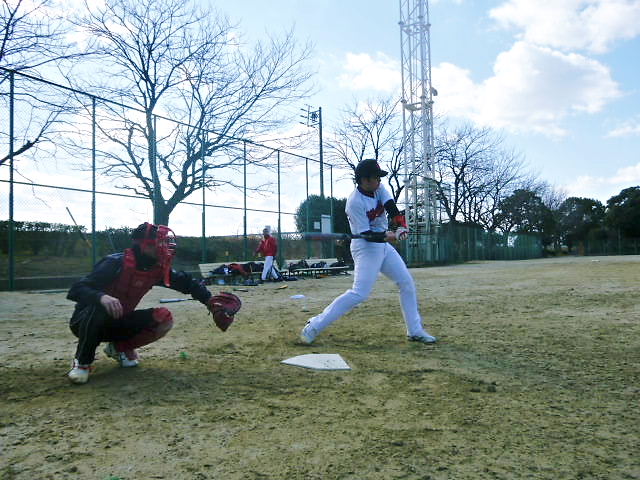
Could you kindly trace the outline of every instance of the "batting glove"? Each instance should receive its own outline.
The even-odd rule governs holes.
[[[398,227],[395,232],[396,239],[399,240],[403,240],[407,239],[409,232],[409,230],[405,227]]]

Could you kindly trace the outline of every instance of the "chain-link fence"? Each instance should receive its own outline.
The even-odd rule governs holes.
[[[87,273],[91,266],[92,251],[96,250],[99,257],[113,252],[120,251],[130,245],[131,227],[105,229],[90,236],[74,225],[52,224],[37,222],[16,222],[15,241],[16,275],[12,289],[58,288],[67,286],[76,279]],[[450,228],[448,232],[434,239],[430,238],[430,254],[422,244],[420,250],[428,260],[422,260],[411,266],[419,266],[450,263],[459,263],[472,260],[508,260],[538,258],[543,254],[538,235],[496,235],[459,225]],[[178,240],[178,256],[174,264],[176,268],[198,273],[198,264],[210,262],[229,263],[255,261],[260,261],[253,253],[261,238],[258,234],[207,237],[203,243],[200,237],[181,236]],[[281,266],[293,261],[314,258],[334,258],[347,264],[353,263],[349,252],[349,242],[317,241],[306,241],[300,233],[275,232],[279,246],[277,260]],[[8,221],[0,221],[0,268],[2,272],[8,272]],[[4,274],[0,276],[0,289],[10,289],[9,279]],[[394,244],[401,254],[405,256],[406,243]],[[409,241],[416,241],[416,236],[412,236]],[[201,262],[203,254],[207,261]]]
[[[444,224],[435,228],[435,233],[428,235],[413,235],[409,241],[413,243],[412,251],[419,254],[415,265],[453,263],[459,263],[474,260],[512,260],[538,258],[542,256],[543,250],[540,236],[536,234],[505,234],[486,232],[479,228],[460,224]],[[400,245],[399,250],[404,255],[406,245]]]
[[[336,214],[332,199],[325,212],[311,214],[300,207],[323,190],[330,199],[346,197],[353,187],[349,173],[325,162],[245,139],[234,138],[154,115],[105,99],[13,71],[1,69],[0,86],[0,252],[0,289],[63,287],[87,272],[101,256],[128,247],[130,229],[146,221],[169,224],[181,239],[177,267],[196,272],[198,263],[252,260],[263,226],[271,226],[279,242],[279,259],[348,257],[348,245],[305,241],[298,232],[300,224],[307,231],[325,231],[327,215],[332,228]],[[456,262],[477,259],[533,258],[541,255],[540,243],[532,236],[500,236],[462,228],[442,228],[432,236],[414,235],[411,240],[412,252],[418,251],[416,264]],[[406,244],[397,246],[403,254]]]
[[[600,231],[590,234],[582,241],[573,241],[571,247],[571,253],[582,255],[636,255],[640,254],[640,238],[630,238],[626,237],[618,230],[612,231]]]
[[[103,254],[129,246],[127,240],[115,238],[113,232],[133,227],[145,221],[169,224],[190,248],[182,250],[184,266],[190,269],[199,262],[212,262],[222,259],[244,260],[252,258],[257,236],[267,224],[278,234],[296,231],[296,209],[310,196],[325,191],[333,200],[334,188],[340,181],[345,182],[345,172],[340,173],[331,164],[245,139],[234,138],[171,120],[160,115],[148,115],[137,109],[13,71],[1,70],[0,89],[0,132],[2,148],[0,174],[0,220],[6,220],[1,237],[3,255],[0,276],[5,288],[14,288],[15,279],[36,276],[32,263],[39,263],[38,257],[75,257],[83,261],[69,263],[63,270],[65,276],[73,277],[90,268]],[[307,215],[304,221],[311,231],[319,229],[320,220]],[[48,246],[34,246],[45,238],[54,242]],[[41,275],[58,276],[63,274],[49,270]],[[38,240],[25,240],[39,234]],[[333,215],[330,207],[325,215]]]

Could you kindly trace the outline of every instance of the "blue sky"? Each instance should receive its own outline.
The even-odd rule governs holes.
[[[431,29],[432,79],[439,94],[435,99],[434,114],[493,128],[505,135],[505,147],[513,148],[523,155],[530,170],[568,195],[595,198],[604,202],[623,188],[640,184],[640,0],[507,0],[495,1],[440,0],[429,2]],[[214,7],[240,23],[249,40],[264,37],[265,32],[278,33],[293,27],[300,42],[311,41],[314,45],[317,91],[307,103],[322,106],[325,130],[330,130],[340,118],[341,109],[356,99],[374,98],[379,95],[400,95],[400,55],[399,2],[395,0],[212,0]]]
[[[504,134],[504,146],[522,154],[530,171],[569,196],[590,197],[604,202],[624,188],[640,185],[640,0],[439,0],[429,2],[430,10],[433,85],[438,91],[433,110],[436,116],[488,126]],[[314,43],[312,66],[317,72],[315,94],[304,103],[322,107],[325,133],[329,134],[342,117],[342,110],[355,101],[390,96],[401,97],[399,0],[199,0],[207,2],[239,23],[248,43],[293,28],[300,43]],[[65,207],[69,207],[81,224],[90,225],[90,204],[83,195],[53,195],[40,191],[34,204],[32,191],[24,191],[18,207],[19,219],[70,222]],[[115,204],[101,197],[99,201],[99,226],[117,224],[126,208],[129,223],[136,224],[151,218],[149,202]],[[282,201],[284,231],[294,231],[292,212],[305,196],[304,165],[287,172]],[[90,178],[75,170],[71,181],[59,162],[49,165],[41,162],[28,176],[31,181],[90,188]],[[209,211],[207,234],[242,233],[244,220],[238,211],[215,209]],[[172,217],[171,224],[180,235],[199,235],[200,214],[196,207],[183,206]],[[243,199],[237,191],[208,192],[207,203],[242,206]],[[251,212],[247,220],[249,232],[260,232],[265,224],[277,225],[277,215]],[[249,209],[276,210],[274,196],[265,194],[250,199]],[[334,197],[346,197],[353,187],[350,178],[334,178]],[[318,193],[317,174],[312,174],[310,193]],[[38,215],[30,215],[27,206],[38,206]],[[299,153],[315,155],[317,150]],[[295,106],[290,113],[300,114]],[[188,201],[201,201],[195,196]]]

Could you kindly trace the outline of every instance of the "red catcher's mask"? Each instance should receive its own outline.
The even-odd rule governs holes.
[[[175,257],[177,244],[175,233],[169,227],[162,225],[156,226],[147,222],[146,232],[144,238],[135,240],[142,247],[148,248],[155,246],[157,255],[157,261],[163,271],[163,282],[168,288],[170,285],[170,272],[173,259]],[[156,231],[155,238],[153,238],[153,234],[154,228]]]

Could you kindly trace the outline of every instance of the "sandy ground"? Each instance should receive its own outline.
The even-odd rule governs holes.
[[[204,307],[195,301],[171,304],[177,325],[166,338],[141,350],[141,367],[123,370],[101,352],[89,384],[72,386],[65,377],[76,343],[66,324],[73,306],[62,293],[0,293],[0,479],[225,479],[640,479],[640,256],[572,258],[478,263],[413,270],[427,328],[441,339],[434,347],[406,342],[394,284],[381,277],[371,298],[325,332],[311,348],[298,343],[297,334],[308,316],[301,301],[289,297],[304,293],[311,315],[351,285],[351,276],[316,279],[254,287],[238,293],[245,302],[236,322],[225,334],[212,327]],[[324,372],[283,365],[280,360],[304,353],[340,353],[353,370]],[[144,298],[143,306],[159,306],[158,299],[182,296],[167,289],[155,289]]]

